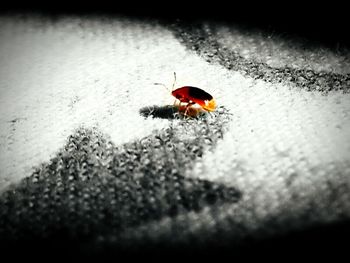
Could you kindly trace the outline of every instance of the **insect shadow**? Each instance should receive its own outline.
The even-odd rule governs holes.
[[[178,114],[178,108],[173,105],[160,106],[154,105],[152,106],[150,106],[144,107],[139,110],[140,114],[141,115],[145,117],[149,117],[151,116],[155,118],[170,119],[175,119]]]
[[[142,116],[147,118],[148,117],[167,119],[169,120],[176,119],[185,119],[189,118],[194,119],[199,119],[199,117],[205,116],[205,112],[199,112],[195,110],[191,114],[190,110],[188,115],[184,115],[184,113],[180,111],[178,107],[173,105],[159,106],[154,105],[152,106],[147,106],[140,109],[139,111]]]

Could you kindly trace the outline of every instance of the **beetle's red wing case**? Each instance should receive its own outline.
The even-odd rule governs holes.
[[[216,103],[212,96],[210,94],[199,88],[190,86],[184,86],[173,91],[171,94],[182,102],[191,102],[191,101],[201,106],[204,110],[209,111],[214,111],[216,107]]]

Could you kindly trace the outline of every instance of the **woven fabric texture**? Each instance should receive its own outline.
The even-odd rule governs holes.
[[[179,22],[172,24],[124,18],[90,18],[64,17],[54,21],[40,17],[3,17],[0,25],[0,239],[8,244],[26,241],[42,243],[67,244],[91,251],[152,247],[206,247],[213,244],[230,247],[308,229],[350,222],[350,56],[348,51],[305,45],[301,41],[220,24],[200,23],[189,26]],[[174,71],[177,75],[176,86],[197,86],[209,92],[217,100],[218,110],[193,118],[184,118],[174,113],[173,98],[167,89],[153,83],[163,83],[171,89]]]

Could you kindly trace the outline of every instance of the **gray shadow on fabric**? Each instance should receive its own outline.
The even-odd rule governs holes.
[[[238,202],[242,196],[241,190],[208,180],[199,179],[191,175],[194,164],[199,160],[205,152],[212,150],[223,136],[225,128],[231,117],[226,108],[221,108],[211,116],[196,119],[182,120],[174,125],[171,121],[168,128],[154,131],[150,136],[117,146],[105,135],[94,129],[81,128],[69,137],[65,146],[49,162],[37,167],[34,173],[3,193],[0,198],[0,242],[10,244],[14,242],[26,240],[33,244],[42,243],[63,246],[78,246],[85,244],[93,245],[105,236],[114,235],[116,240],[125,229],[160,220],[165,217],[173,217],[190,212],[198,212],[207,207]]]

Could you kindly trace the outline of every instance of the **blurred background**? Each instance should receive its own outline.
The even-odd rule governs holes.
[[[314,41],[335,47],[349,45],[348,9],[344,1],[292,1],[207,1],[138,1],[52,1],[48,2],[44,1],[32,1],[3,1],[2,8],[2,12],[32,12],[45,14],[54,17],[58,15],[67,14],[90,15],[94,14],[111,15],[124,15],[129,17],[144,18],[154,18],[166,20],[180,19],[191,22],[196,21],[205,21],[226,22],[232,24],[237,24],[249,27],[273,31],[283,34],[288,34],[310,39]]]

